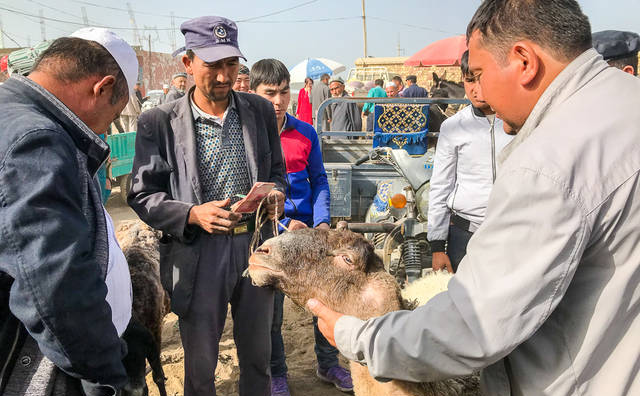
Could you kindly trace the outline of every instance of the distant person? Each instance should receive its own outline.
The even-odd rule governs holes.
[[[428,97],[428,92],[425,88],[418,86],[417,81],[417,77],[414,75],[408,75],[406,78],[407,86],[402,92],[402,97],[413,98],[424,98]]]
[[[187,73],[177,73],[172,76],[171,87],[164,100],[163,103],[168,103],[176,100],[182,98],[185,94],[186,90],[187,78]]]
[[[387,95],[387,97],[398,97],[399,95],[398,96],[399,90],[398,92],[398,87],[395,82],[391,81],[392,82],[388,82],[386,85],[385,91]]]
[[[496,117],[495,113],[483,99],[478,81],[469,71],[469,52],[465,51],[461,58],[460,64],[466,96],[472,103],[448,119],[441,125],[430,183],[427,236],[433,253],[432,265],[434,270],[445,269],[452,273],[457,271],[459,263],[466,254],[467,245],[471,237],[484,220],[489,197],[497,172],[497,155],[514,137],[504,133],[502,120]]]
[[[347,131],[360,132],[362,129],[362,121],[358,107],[355,102],[342,102],[329,104],[330,116],[330,131]],[[333,77],[329,83],[329,87],[332,97],[342,97],[347,96],[343,79],[339,77]]]
[[[593,47],[603,56],[604,60],[608,62],[610,66],[615,67],[623,71],[636,76],[638,67],[638,51],[640,48],[640,37],[637,33],[631,32],[611,30],[596,32],[592,34],[592,39]]]
[[[163,84],[162,89],[164,96],[166,96],[170,88],[169,84]]]
[[[375,86],[368,91],[367,97],[378,98],[383,98],[388,96],[384,88],[384,79],[376,79],[374,82]],[[374,112],[375,104],[371,102],[368,102],[364,105],[362,113],[366,117],[367,121],[366,130],[369,131],[373,131],[374,125]]]
[[[316,121],[317,113],[320,106],[323,102],[331,96],[329,89],[329,82],[330,76],[326,73],[321,76],[319,81],[315,82],[314,83],[311,95],[310,100],[312,107],[312,114],[313,126],[317,128]],[[328,114],[325,114],[324,121],[323,130],[327,131],[329,126],[328,119]]]
[[[395,83],[395,84],[397,88],[398,96],[403,96],[403,91],[405,88],[405,86],[403,80],[400,76],[397,75],[392,78],[392,82]]]
[[[290,75],[285,65],[276,59],[264,59],[255,63],[251,70],[251,89],[258,95],[270,101],[274,106],[287,173],[288,182],[286,192],[284,224],[288,225],[289,230],[311,227],[328,230],[330,226],[330,192],[317,134],[312,126],[293,117],[286,112],[290,101]],[[282,292],[275,291],[273,323],[271,333],[271,373],[272,377],[271,396],[290,396],[288,385],[286,359],[281,329],[282,325],[284,296]],[[315,351],[318,362],[317,376],[323,380],[332,384],[342,391],[349,392],[353,389],[350,373],[339,365],[338,352],[321,334],[314,319]]]
[[[313,83],[313,79],[306,77],[305,80],[305,84],[304,88],[299,91],[298,98],[298,102],[296,112],[297,118],[302,121],[313,124],[312,111],[312,107],[310,101],[310,96],[312,91]]]
[[[120,121],[125,133],[126,132],[132,132],[137,130],[137,120],[141,112],[141,106],[139,100],[138,102],[137,94],[134,93],[130,95],[129,100],[127,104],[120,114]]]
[[[138,101],[139,105],[141,105],[148,99],[147,97],[143,97],[141,90],[141,84],[138,82],[137,81],[134,87],[135,95]]]
[[[238,75],[234,83],[233,90],[243,92],[250,92],[250,71],[248,67],[244,65],[240,65],[239,72],[238,70]]]

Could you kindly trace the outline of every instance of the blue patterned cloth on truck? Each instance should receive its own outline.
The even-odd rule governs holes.
[[[375,105],[374,114],[374,128],[373,147],[390,147],[394,149],[404,149],[411,155],[421,155],[425,153],[428,147],[427,139],[429,115],[429,105],[393,104],[384,104],[380,105]]]

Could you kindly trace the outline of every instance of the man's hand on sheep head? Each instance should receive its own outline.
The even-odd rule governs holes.
[[[334,329],[337,321],[344,315],[334,311],[329,308],[316,299],[311,299],[307,301],[307,306],[312,313],[318,317],[318,327],[329,343],[335,347],[336,345],[334,334]]]

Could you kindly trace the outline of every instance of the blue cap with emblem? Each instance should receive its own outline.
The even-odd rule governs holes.
[[[592,34],[592,39],[593,47],[603,56],[604,60],[614,60],[627,57],[637,53],[640,49],[640,37],[637,33],[631,32],[612,30],[606,30],[604,31],[596,32]]]
[[[180,28],[185,38],[185,46],[175,51],[173,57],[185,50],[192,50],[199,58],[208,63],[215,62],[221,59],[232,57],[238,57],[246,59],[239,49],[237,37],[238,33],[236,24],[232,21],[226,18],[217,16],[204,16],[189,20],[183,23]]]

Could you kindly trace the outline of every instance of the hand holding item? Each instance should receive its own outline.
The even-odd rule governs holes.
[[[454,272],[449,258],[447,254],[443,252],[434,252],[432,256],[432,269],[435,271],[443,269],[446,269],[449,273],[453,274]]]
[[[284,205],[285,195],[280,191],[276,190],[272,190],[267,197],[266,204],[267,211],[270,219],[276,219],[282,216],[284,212]]]
[[[223,201],[213,201],[198,205],[192,207],[189,213],[188,222],[190,224],[198,226],[208,233],[219,234],[229,233],[233,227],[237,224],[241,217],[241,213],[235,213],[222,208],[229,206],[230,198]]]

